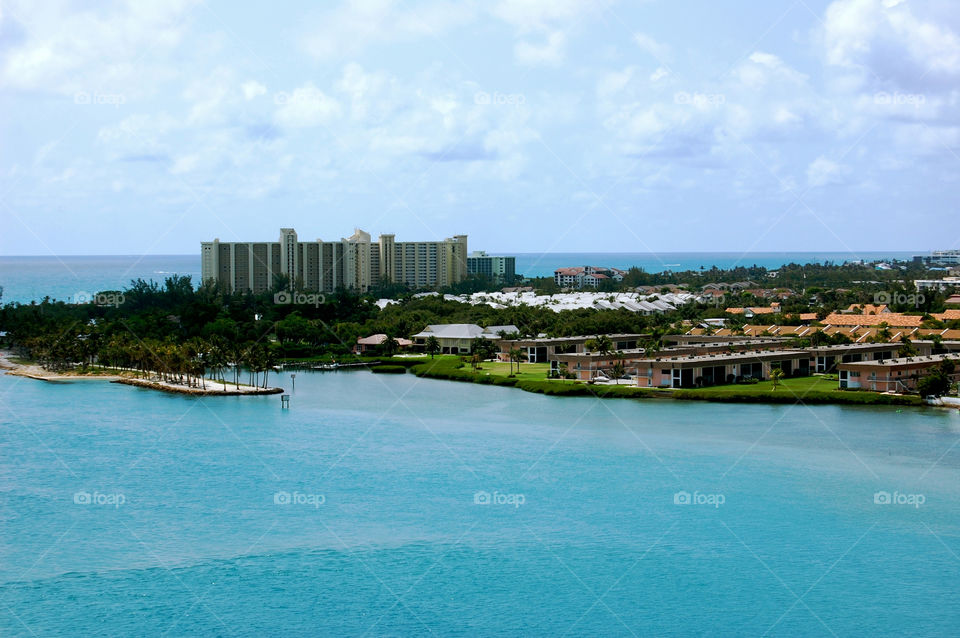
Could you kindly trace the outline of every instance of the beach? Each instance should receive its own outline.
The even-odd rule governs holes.
[[[200,396],[226,396],[279,394],[283,392],[283,388],[273,387],[266,388],[244,384],[233,384],[229,380],[225,383],[218,380],[205,379],[205,384],[199,386],[175,383],[157,378],[139,378],[131,371],[118,374],[91,368],[88,374],[78,374],[74,371],[66,373],[53,372],[35,364],[19,363],[10,351],[0,351],[0,369],[11,375],[49,382],[106,381],[161,391]]]

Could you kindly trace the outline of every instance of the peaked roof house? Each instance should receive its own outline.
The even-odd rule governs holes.
[[[846,310],[841,312],[845,314],[855,314],[872,315],[887,314],[891,312],[886,304],[851,304]]]
[[[428,338],[433,337],[438,340],[443,354],[454,354],[469,353],[473,340],[479,337],[493,341],[501,339],[500,333],[509,334],[519,333],[518,327],[510,325],[489,326],[485,328],[475,324],[430,324],[422,331],[412,336],[413,343],[415,348],[422,351]]]
[[[354,349],[355,354],[361,354],[377,347],[384,343],[387,339],[387,335],[383,333],[378,333],[367,337],[357,337],[357,344]],[[399,337],[395,339],[400,349],[404,349],[410,347],[413,343],[411,340]]]

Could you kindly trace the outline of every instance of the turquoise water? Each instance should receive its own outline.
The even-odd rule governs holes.
[[[942,410],[744,405],[553,398],[507,389],[360,372],[298,373],[289,411],[281,411],[279,397],[184,398],[97,381],[56,384],[0,377],[0,636],[144,635],[301,636],[328,635],[605,635],[956,636],[960,614],[954,602],[960,562],[960,415]],[[875,504],[878,490],[916,504]],[[697,503],[675,504],[677,492],[688,492]]]
[[[47,297],[63,300],[84,299],[100,291],[121,289],[129,285],[131,280],[139,278],[161,282],[172,274],[192,276],[195,283],[200,280],[200,260],[198,255],[101,256],[21,257],[0,256],[0,287],[4,288],[2,302],[27,303]],[[557,267],[591,265],[627,268],[638,266],[649,272],[692,270],[714,266],[721,268],[757,265],[775,269],[787,263],[822,263],[828,261],[839,263],[852,260],[909,259],[915,252],[885,252],[843,253],[838,252],[686,253],[542,253],[517,254],[516,272],[529,276],[551,276]]]

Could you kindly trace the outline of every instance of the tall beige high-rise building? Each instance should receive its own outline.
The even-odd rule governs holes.
[[[277,275],[287,276],[290,289],[309,292],[332,292],[342,287],[364,292],[386,281],[406,284],[414,288],[441,287],[461,281],[467,276],[467,235],[459,235],[439,241],[427,242],[396,242],[394,234],[384,234],[374,243],[369,233],[356,228],[353,235],[336,242],[325,242],[319,239],[312,242],[300,242],[294,229],[282,228],[278,242],[221,242],[217,240],[201,243],[202,281],[214,280],[230,291],[251,291],[256,294],[272,290]]]

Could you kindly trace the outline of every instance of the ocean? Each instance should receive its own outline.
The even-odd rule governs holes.
[[[49,383],[0,375],[0,636],[323,636],[694,636],[956,636],[960,613],[955,602],[960,566],[960,415],[956,411],[873,407],[747,405],[545,397],[514,389],[359,372],[298,372],[289,410],[281,410],[279,397],[184,397],[97,381]],[[271,379],[290,389],[288,373]]]
[[[149,255],[145,256],[32,256],[26,257],[0,256],[0,285],[3,289],[2,302],[28,303],[48,296],[60,300],[89,299],[90,295],[101,291],[122,289],[138,278],[160,282],[173,274],[191,276],[195,284],[200,280],[200,255]],[[857,260],[908,259],[918,253],[890,251],[855,254],[835,252],[677,253],[533,253],[517,254],[516,272],[529,276],[550,276],[559,267],[589,265],[614,267],[626,269],[636,265],[649,272],[692,270],[756,265],[774,269],[788,263],[840,263]]]

